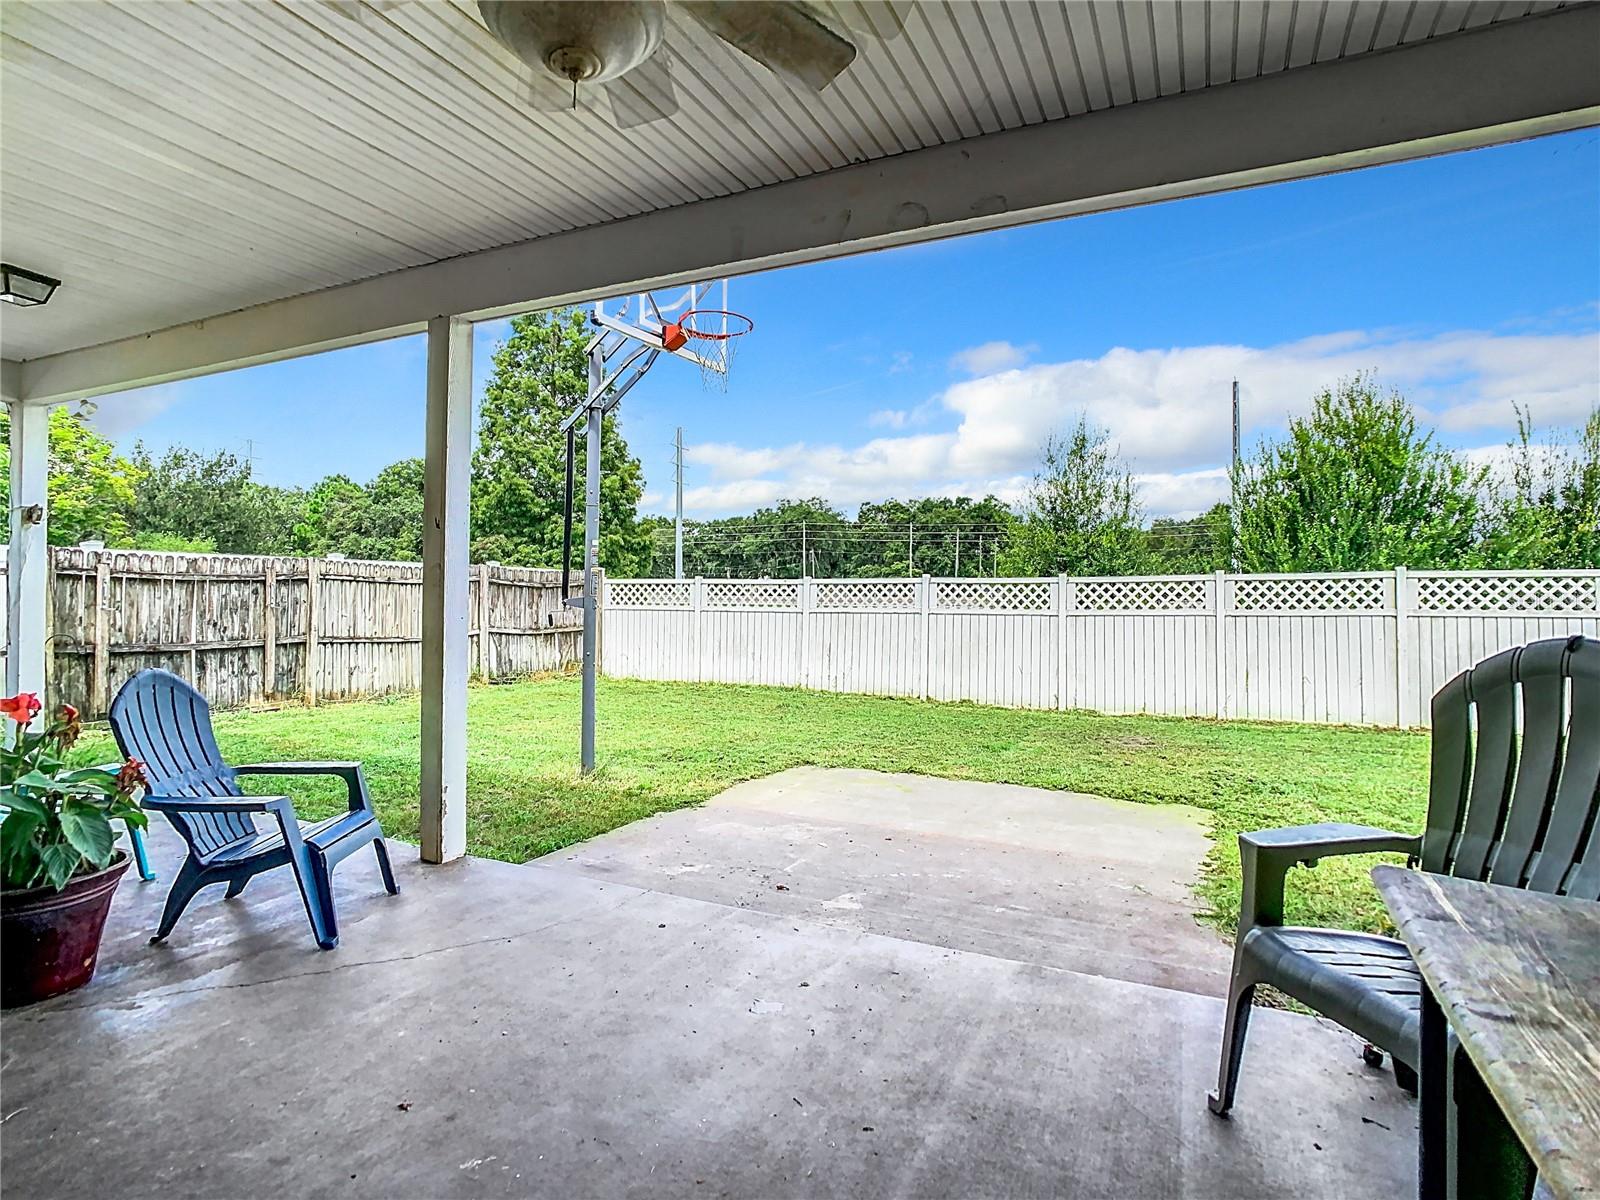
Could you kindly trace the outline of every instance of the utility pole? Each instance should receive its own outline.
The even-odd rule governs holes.
[[[961,535],[959,527],[955,533],[954,568],[954,575],[959,578],[960,574],[960,557]]]
[[[1232,385],[1232,462],[1230,477],[1230,499],[1229,512],[1230,534],[1230,562],[1235,573],[1239,570],[1238,548],[1236,531],[1237,525],[1237,513],[1238,481],[1241,463],[1240,450],[1241,418],[1239,381],[1235,378]]]
[[[802,578],[806,577],[808,572],[807,567],[808,560],[807,555],[807,522],[802,518],[801,530],[802,540],[800,567],[800,574]]]
[[[674,579],[683,579],[683,499],[684,477],[683,452],[683,431],[681,426],[676,428],[674,446],[676,495]]]
[[[914,521],[908,523],[908,576],[914,575]]]

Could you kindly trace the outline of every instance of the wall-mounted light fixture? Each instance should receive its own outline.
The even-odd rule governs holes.
[[[42,305],[49,301],[60,284],[59,280],[6,263],[0,263],[0,300],[13,305],[26,307]]]

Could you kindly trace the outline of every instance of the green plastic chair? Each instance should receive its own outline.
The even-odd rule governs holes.
[[[1269,983],[1367,1041],[1369,1062],[1387,1051],[1394,1061],[1397,1082],[1415,1092],[1419,1051],[1421,978],[1403,942],[1366,933],[1283,926],[1285,878],[1291,866],[1337,855],[1387,851],[1405,853],[1425,871],[1593,900],[1600,894],[1600,641],[1576,636],[1541,641],[1495,655],[1453,679],[1434,696],[1428,820],[1421,836],[1350,824],[1319,824],[1241,834],[1242,903],[1223,1033],[1218,1086],[1207,1098],[1211,1112],[1226,1116],[1233,1104],[1254,990]]]

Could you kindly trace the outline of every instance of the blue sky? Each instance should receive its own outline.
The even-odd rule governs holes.
[[[1137,476],[1150,515],[1194,512],[1220,496],[1228,448],[1229,379],[1241,378],[1247,443],[1282,428],[1320,386],[1357,369],[1372,369],[1415,401],[1444,442],[1490,458],[1514,428],[1513,401],[1525,402],[1543,427],[1574,427],[1600,399],[1600,133],[1585,131],[1505,147],[893,250],[734,280],[730,303],[753,318],[728,394],[705,391],[691,365],[663,358],[624,403],[624,433],[645,465],[648,510],[665,511],[671,500],[670,445],[675,424],[686,428],[689,512],[700,517],[743,511],[785,496],[822,495],[850,511],[863,500],[966,491],[1021,496],[1044,438],[1084,414],[1111,432]],[[259,479],[300,486],[337,471],[364,481],[392,460],[422,453],[424,345],[412,337],[107,398],[95,420],[123,446],[178,444],[251,453]],[[477,329],[478,390],[504,323]]]

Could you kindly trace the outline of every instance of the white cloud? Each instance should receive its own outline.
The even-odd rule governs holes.
[[[1032,345],[1018,346],[1003,340],[989,342],[961,350],[951,357],[950,364],[952,368],[970,375],[984,375],[1021,366],[1036,348]]]
[[[844,507],[888,496],[995,493],[1013,503],[1023,495],[1045,437],[1069,426],[1081,414],[1107,430],[1136,474],[1149,515],[1190,515],[1225,497],[1231,433],[1231,384],[1240,379],[1247,446],[1307,410],[1317,391],[1361,370],[1377,370],[1380,385],[1398,387],[1449,440],[1473,433],[1480,446],[1514,426],[1513,402],[1529,405],[1540,428],[1575,427],[1600,399],[1600,333],[1502,334],[1462,331],[1424,338],[1398,332],[1342,331],[1272,347],[1217,345],[1149,350],[1114,348],[1097,358],[998,368],[980,377],[959,381],[914,410],[881,410],[868,421],[890,432],[854,446],[817,442],[765,448],[706,443],[688,450],[688,459],[710,472],[711,485],[691,490],[697,515],[719,515],[785,497],[820,496]]]
[[[179,389],[170,383],[105,396],[88,403],[92,410],[88,419],[91,426],[99,433],[114,440],[137,429],[164,411],[180,399]]]

